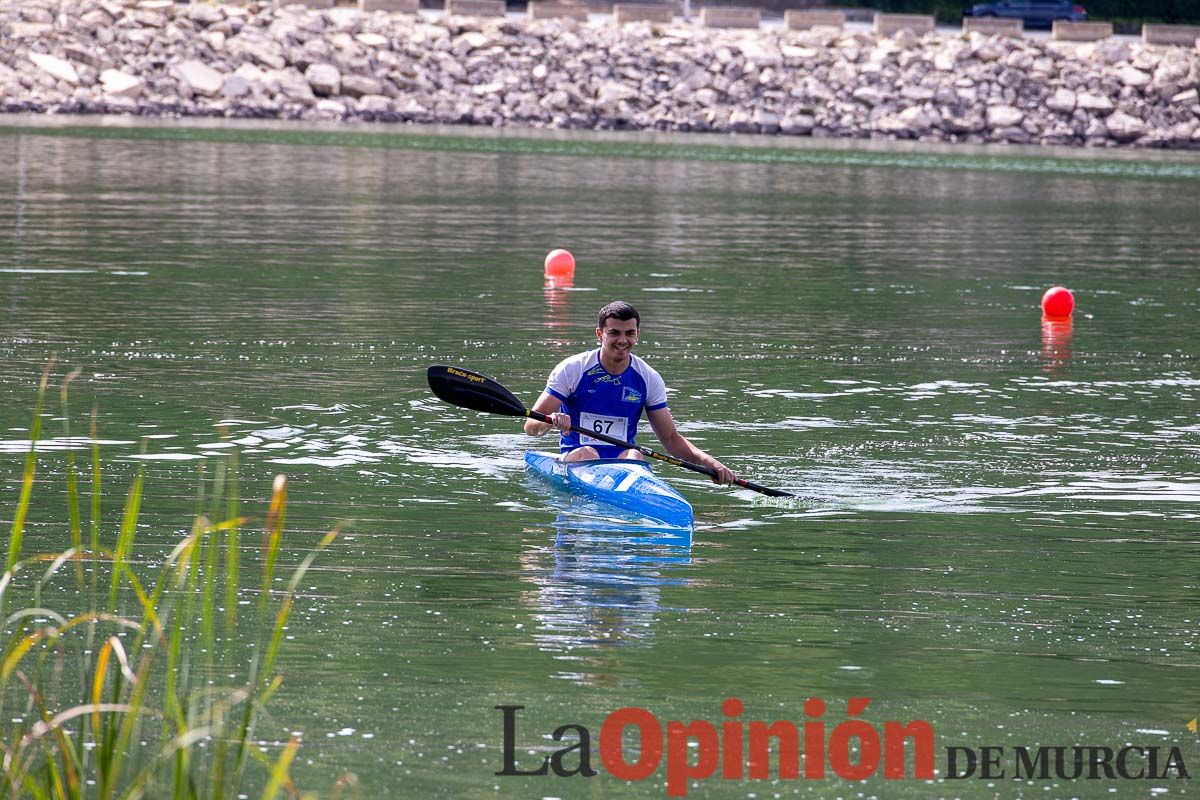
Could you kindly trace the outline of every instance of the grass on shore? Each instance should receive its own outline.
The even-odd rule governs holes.
[[[301,742],[293,735],[271,759],[253,736],[258,716],[283,681],[275,666],[298,584],[318,553],[332,543],[339,531],[330,531],[297,566],[283,591],[272,592],[282,539],[286,502],[286,481],[277,476],[265,519],[256,607],[239,606],[240,592],[246,590],[240,539],[246,520],[239,512],[236,453],[218,463],[210,481],[199,481],[196,516],[188,532],[155,569],[132,559],[144,486],[141,466],[127,492],[122,515],[106,525],[101,516],[102,475],[93,409],[91,431],[91,488],[88,542],[84,543],[79,474],[73,450],[68,446],[65,461],[67,512],[62,552],[24,553],[25,528],[37,473],[44,401],[54,359],[50,360],[40,380],[20,490],[9,534],[5,573],[0,577],[0,617],[4,622],[0,657],[0,798],[114,798],[169,797],[182,800],[237,798],[253,787],[264,798],[299,795],[288,773]],[[70,437],[67,389],[77,370],[61,381],[63,436]],[[51,594],[66,606],[51,609]]]

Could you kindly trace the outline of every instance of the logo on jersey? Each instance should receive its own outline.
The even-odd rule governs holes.
[[[625,402],[641,404],[643,400],[641,393],[630,387],[624,387],[621,400]]]

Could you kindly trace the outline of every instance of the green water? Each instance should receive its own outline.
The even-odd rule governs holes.
[[[939,771],[945,746],[1179,746],[1192,772],[1200,771],[1200,745],[1184,724],[1200,712],[1197,514],[1200,158],[1172,156],[765,145],[700,138],[544,137],[286,127],[56,127],[24,119],[0,129],[0,350],[4,521],[13,517],[36,379],[50,354],[84,372],[72,387],[76,432],[96,402],[112,520],[149,435],[140,556],[160,557],[188,530],[199,470],[238,444],[246,511],[260,524],[274,474],[289,476],[287,560],[294,564],[336,522],[347,531],[309,574],[280,664],[285,684],[257,733],[270,753],[294,730],[305,740],[293,771],[299,785],[326,794],[349,772],[365,797],[664,797],[665,770],[632,785],[611,778],[502,777],[500,704],[523,705],[517,735],[522,769],[561,746],[547,737],[559,724],[585,724],[595,738],[610,711],[639,705],[666,719],[721,721],[724,698],[741,697],[747,720],[805,720],[804,699],[824,698],[829,729],[844,719],[849,697],[873,698],[864,720],[928,720],[936,731]],[[561,502],[522,476],[520,423],[440,405],[424,386],[428,363],[458,363],[494,375],[531,403],[556,360],[589,346],[595,310],[614,297],[632,301],[644,315],[640,353],[664,374],[682,431],[746,477],[803,495],[803,503],[775,505],[665,466],[660,469],[695,505],[697,526],[691,548],[629,543],[614,535],[554,526]],[[1186,794],[1192,781],[944,780],[705,781],[690,788],[692,797],[1139,797]],[[62,438],[45,443],[26,551],[64,548]],[[580,266],[571,290],[544,288],[540,260],[554,246],[572,249]],[[1077,292],[1073,325],[1042,325],[1036,302],[1056,282]]]

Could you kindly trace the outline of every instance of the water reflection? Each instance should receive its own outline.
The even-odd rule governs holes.
[[[572,336],[572,322],[570,317],[571,305],[571,290],[574,286],[573,276],[546,276],[544,288],[545,310],[543,324],[551,336],[550,343],[554,345],[567,345],[577,340],[578,336]]]
[[[521,555],[522,581],[531,587],[522,593],[523,602],[532,609],[536,627],[533,638],[539,649],[564,660],[580,660],[585,654],[577,652],[616,647],[647,647],[654,643],[664,587],[688,587],[692,580],[679,570],[691,564],[691,532],[606,527],[561,516],[557,520],[554,546],[531,549]],[[597,678],[566,671],[558,676],[588,682]]]
[[[1061,319],[1054,319],[1043,317],[1041,328],[1041,354],[1043,365],[1043,370],[1048,373],[1056,375],[1063,373],[1070,364],[1072,356],[1071,342],[1073,327],[1073,322],[1071,318]]]

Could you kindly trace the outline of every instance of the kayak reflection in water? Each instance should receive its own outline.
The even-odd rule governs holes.
[[[528,587],[521,592],[522,601],[530,608],[534,625],[532,636],[538,648],[572,662],[570,677],[585,683],[604,683],[604,675],[579,662],[579,650],[621,647],[648,647],[655,641],[663,587],[690,588],[691,551],[677,535],[629,534],[626,530],[582,527],[575,521],[559,517],[555,547],[530,547],[520,554],[521,580]],[[687,594],[675,595],[668,609],[674,613],[686,613],[688,609],[678,604]]]
[[[553,427],[561,429],[560,448],[565,461],[616,458],[645,460],[641,452],[608,444],[589,436],[571,431],[572,425],[634,443],[643,408],[657,438],[672,456],[715,469],[714,482],[727,484],[734,482],[735,474],[716,459],[693,444],[679,432],[667,404],[665,383],[659,373],[632,352],[640,334],[640,315],[630,303],[615,301],[600,309],[595,333],[600,347],[564,359],[551,371],[546,387],[532,408],[550,418],[551,424],[528,418],[523,425],[525,433],[532,436],[542,436]]]

